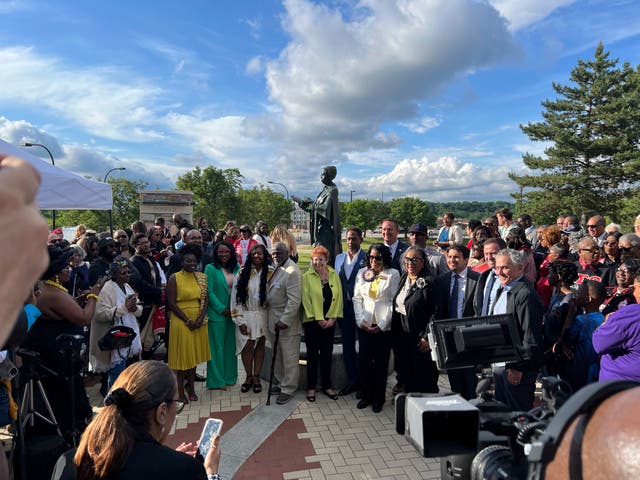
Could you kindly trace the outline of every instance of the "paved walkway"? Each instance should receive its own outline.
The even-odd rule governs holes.
[[[297,479],[440,479],[440,465],[438,459],[425,459],[401,436],[395,432],[395,413],[390,401],[393,377],[389,378],[387,400],[382,413],[374,414],[370,408],[363,410],[357,410],[355,395],[339,398],[336,402],[318,392],[316,403],[307,402],[304,391],[299,391],[291,402],[283,406],[277,405],[273,396],[271,406],[266,406],[267,383],[263,381],[263,393],[240,393],[239,384],[225,390],[207,390],[202,383],[196,383],[199,401],[190,403],[178,417],[168,442],[173,447],[184,441],[197,441],[205,420],[210,417],[221,418],[225,422],[221,442],[222,453],[221,472],[223,478],[239,480],[248,479],[264,480]],[[93,406],[98,406],[103,402],[96,385],[89,388]],[[442,377],[442,391],[447,390],[446,377]],[[240,373],[239,383],[244,380],[244,374]],[[199,369],[202,374],[205,370],[203,364]]]

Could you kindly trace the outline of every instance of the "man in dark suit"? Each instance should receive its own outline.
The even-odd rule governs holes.
[[[358,329],[356,325],[352,299],[357,275],[359,270],[366,266],[366,253],[360,248],[363,238],[362,231],[356,227],[350,227],[346,233],[347,252],[338,254],[335,261],[335,269],[341,281],[343,294],[343,318],[337,318],[342,338],[343,352],[343,360],[347,376],[347,385],[338,392],[340,396],[347,395],[359,389],[358,366],[356,348],[356,336]]]
[[[403,253],[406,251],[409,245],[398,240],[399,230],[398,222],[395,219],[387,218],[382,221],[381,230],[384,244],[391,249],[392,261],[391,267],[395,269],[402,274],[402,267],[401,262]],[[404,358],[400,351],[405,343],[403,338],[405,335],[404,331],[399,327],[395,321],[392,325],[392,347],[394,355],[394,369],[396,372],[396,378],[397,382],[392,391],[393,395],[403,392],[405,386],[407,369],[402,360]]]
[[[382,221],[381,230],[384,244],[390,248],[392,257],[392,267],[399,271],[398,272],[402,273],[401,259],[402,255],[410,245],[398,240],[399,231],[400,233],[398,222],[393,219],[387,218]]]
[[[437,278],[434,286],[435,294],[434,317],[438,319],[470,317],[474,315],[474,301],[478,280],[481,275],[467,267],[470,252],[467,247],[460,245],[452,245],[446,249],[447,265],[450,271]],[[469,400],[475,398],[475,391],[476,383],[475,368],[469,368],[450,370],[448,374],[451,390]]]
[[[529,411],[533,406],[535,387],[535,381],[543,361],[542,334],[542,322],[544,309],[542,301],[534,288],[523,275],[525,260],[523,252],[510,249],[504,249],[497,254],[495,270],[498,276],[500,287],[490,307],[490,312],[494,314],[503,314],[508,313],[513,315],[522,341],[522,361],[518,362],[507,363],[504,370],[495,373],[496,391],[496,399],[508,405],[511,409],[519,411]]]

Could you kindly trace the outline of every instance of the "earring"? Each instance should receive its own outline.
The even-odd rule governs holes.
[[[57,274],[55,277],[55,281],[56,283],[60,283],[59,281],[59,277]]]

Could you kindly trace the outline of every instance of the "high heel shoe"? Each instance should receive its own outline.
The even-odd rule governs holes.
[[[338,395],[336,392],[330,393],[330,389],[326,389],[321,392],[326,396],[333,400],[337,400],[339,396]]]

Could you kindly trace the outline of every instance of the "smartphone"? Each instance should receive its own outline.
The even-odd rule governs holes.
[[[203,459],[205,458],[211,446],[211,442],[213,437],[220,434],[224,422],[220,419],[210,418],[206,420],[198,445],[198,452]]]

